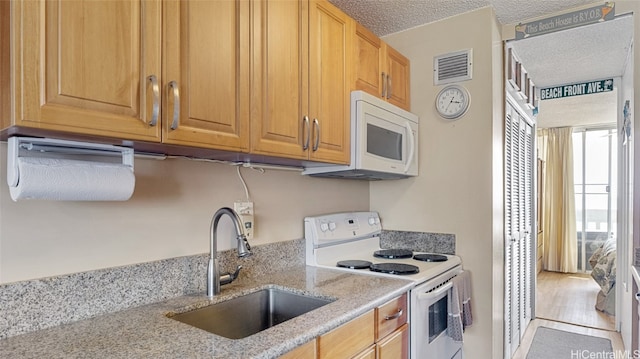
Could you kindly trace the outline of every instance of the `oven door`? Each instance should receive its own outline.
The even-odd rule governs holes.
[[[426,288],[427,285],[418,286],[412,290],[411,313],[411,357],[415,359],[428,359],[432,358],[443,359],[447,359],[454,358],[456,354],[462,348],[462,343],[455,341],[447,335],[448,319],[448,297],[451,292],[452,282],[447,282],[441,286],[430,291],[421,288]]]

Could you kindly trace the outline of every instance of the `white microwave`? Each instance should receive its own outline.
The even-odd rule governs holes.
[[[417,116],[385,101],[362,91],[352,91],[351,96],[351,160],[349,165],[333,165],[321,167],[306,168],[302,174],[313,176],[373,180],[394,179],[405,178],[418,175],[418,137],[419,120]]]

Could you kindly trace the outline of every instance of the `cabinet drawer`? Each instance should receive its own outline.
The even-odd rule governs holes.
[[[388,302],[380,307],[376,308],[376,340],[383,338],[407,322],[407,295],[406,293],[401,296]]]
[[[359,353],[366,348],[374,343],[375,325],[374,312],[373,310],[323,335],[318,338],[318,350],[319,358],[349,358]]]

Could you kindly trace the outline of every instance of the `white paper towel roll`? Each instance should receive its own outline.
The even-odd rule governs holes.
[[[17,159],[19,175],[17,187],[10,187],[11,198],[15,201],[25,199],[65,200],[72,201],[121,201],[128,200],[132,195],[135,185],[135,177],[130,167],[120,164],[61,159],[30,157],[20,157]]]

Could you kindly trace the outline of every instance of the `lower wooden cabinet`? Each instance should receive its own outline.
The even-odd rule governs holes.
[[[342,358],[363,359],[409,359],[409,327],[407,323],[408,305],[406,293],[388,302],[299,347],[280,357],[282,359]]]
[[[374,343],[375,337],[375,315],[373,310],[323,335],[318,338],[318,358],[349,358],[353,357]]]
[[[313,359],[317,358],[316,351],[316,339],[314,339],[304,344],[285,354],[280,357],[282,359]]]
[[[372,345],[352,358],[353,359],[376,359],[376,345]]]
[[[408,324],[404,324],[403,326],[384,338],[376,344],[377,359],[405,359],[409,357],[409,329]]]

